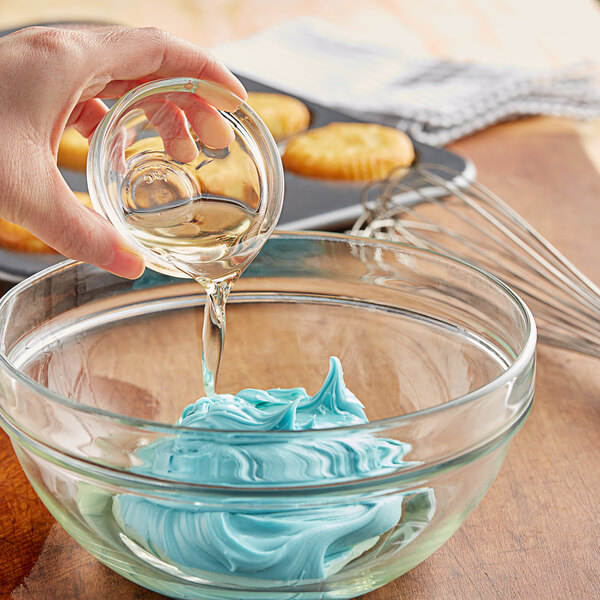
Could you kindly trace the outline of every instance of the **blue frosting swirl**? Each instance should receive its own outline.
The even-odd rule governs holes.
[[[318,393],[310,397],[303,388],[264,390],[246,389],[235,395],[225,394],[202,398],[186,408],[176,424],[205,431],[194,438],[184,435],[158,441],[140,449],[136,453],[142,464],[134,470],[147,475],[218,486],[283,486],[291,484],[314,485],[387,474],[409,464],[403,460],[411,445],[394,440],[378,438],[370,433],[352,432],[329,438],[292,436],[270,438],[268,433],[258,441],[237,436],[234,432],[312,430],[368,423],[362,404],[345,386],[340,361],[332,356],[328,376]],[[305,508],[291,505],[279,491],[273,498],[244,509],[235,508],[219,509],[130,495],[119,495],[113,499],[113,514],[120,528],[128,538],[156,557],[183,570],[249,576],[287,582],[326,578],[376,544],[382,534],[394,528],[401,520],[403,497],[399,495]],[[230,433],[209,434],[211,429],[226,430]]]

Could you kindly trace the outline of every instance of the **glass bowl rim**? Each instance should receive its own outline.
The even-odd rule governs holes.
[[[516,305],[525,320],[525,342],[520,352],[506,370],[483,385],[453,399],[424,409],[356,425],[349,425],[317,430],[261,430],[249,431],[193,428],[162,423],[130,416],[75,402],[45,387],[14,367],[4,353],[0,353],[0,370],[32,391],[71,410],[90,414],[137,429],[173,434],[231,434],[251,438],[265,435],[291,437],[312,435],[317,437],[343,432],[392,429],[427,416],[444,412],[477,400],[498,389],[521,373],[530,362],[535,354],[537,335],[536,325],[530,309],[518,295],[498,278],[475,266],[453,257],[435,251],[397,242],[343,234],[324,232],[276,230],[269,239],[311,239],[341,243],[356,242],[366,246],[380,246],[403,249],[410,252],[432,255],[459,265],[464,269],[472,271],[492,283]],[[17,296],[24,290],[59,271],[76,268],[82,261],[65,260],[41,271],[17,284],[0,299],[0,312]],[[518,410],[511,418],[518,418],[522,411]],[[508,424],[504,420],[501,429]]]

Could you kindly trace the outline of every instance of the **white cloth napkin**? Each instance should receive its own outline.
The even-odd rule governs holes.
[[[544,114],[588,119],[600,117],[600,80],[596,66],[586,63],[552,71],[453,62],[439,59],[409,59],[397,48],[361,39],[353,32],[313,18],[305,17],[285,22],[247,38],[215,47],[213,52],[235,72],[288,92],[360,117],[378,121],[407,131],[417,140],[434,145],[443,145],[497,122],[525,115]]]

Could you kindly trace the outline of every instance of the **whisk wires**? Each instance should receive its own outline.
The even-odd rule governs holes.
[[[494,193],[477,182],[467,182],[460,174],[440,165],[424,165],[393,173],[385,180],[373,183],[363,190],[363,213],[352,229],[352,234],[403,242],[448,254],[480,267],[500,278],[511,287],[527,302],[535,316],[541,341],[594,356],[600,357],[600,289],[582,273],[520,215]]]

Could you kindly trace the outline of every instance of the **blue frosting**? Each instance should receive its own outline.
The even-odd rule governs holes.
[[[270,438],[268,433],[257,442],[253,438],[236,436],[235,432],[311,430],[368,423],[362,404],[345,386],[339,359],[331,357],[329,373],[320,391],[311,397],[302,388],[263,390],[246,389],[235,395],[225,394],[202,398],[185,409],[177,424],[204,430],[195,437],[184,435],[158,441],[136,451],[142,464],[135,471],[152,476],[219,486],[283,486],[293,484],[314,485],[375,476],[393,472],[409,463],[403,461],[410,445],[395,440],[378,438],[367,432],[348,432],[332,438],[292,436]],[[332,505],[302,508],[291,506],[279,492],[270,500],[248,500],[252,508],[223,510],[131,495],[118,495],[113,502],[113,515],[125,535],[152,555],[183,570],[257,577],[287,582],[327,577],[376,544],[382,534],[395,527],[401,519],[403,498],[399,495]],[[211,436],[211,429],[230,431]]]

